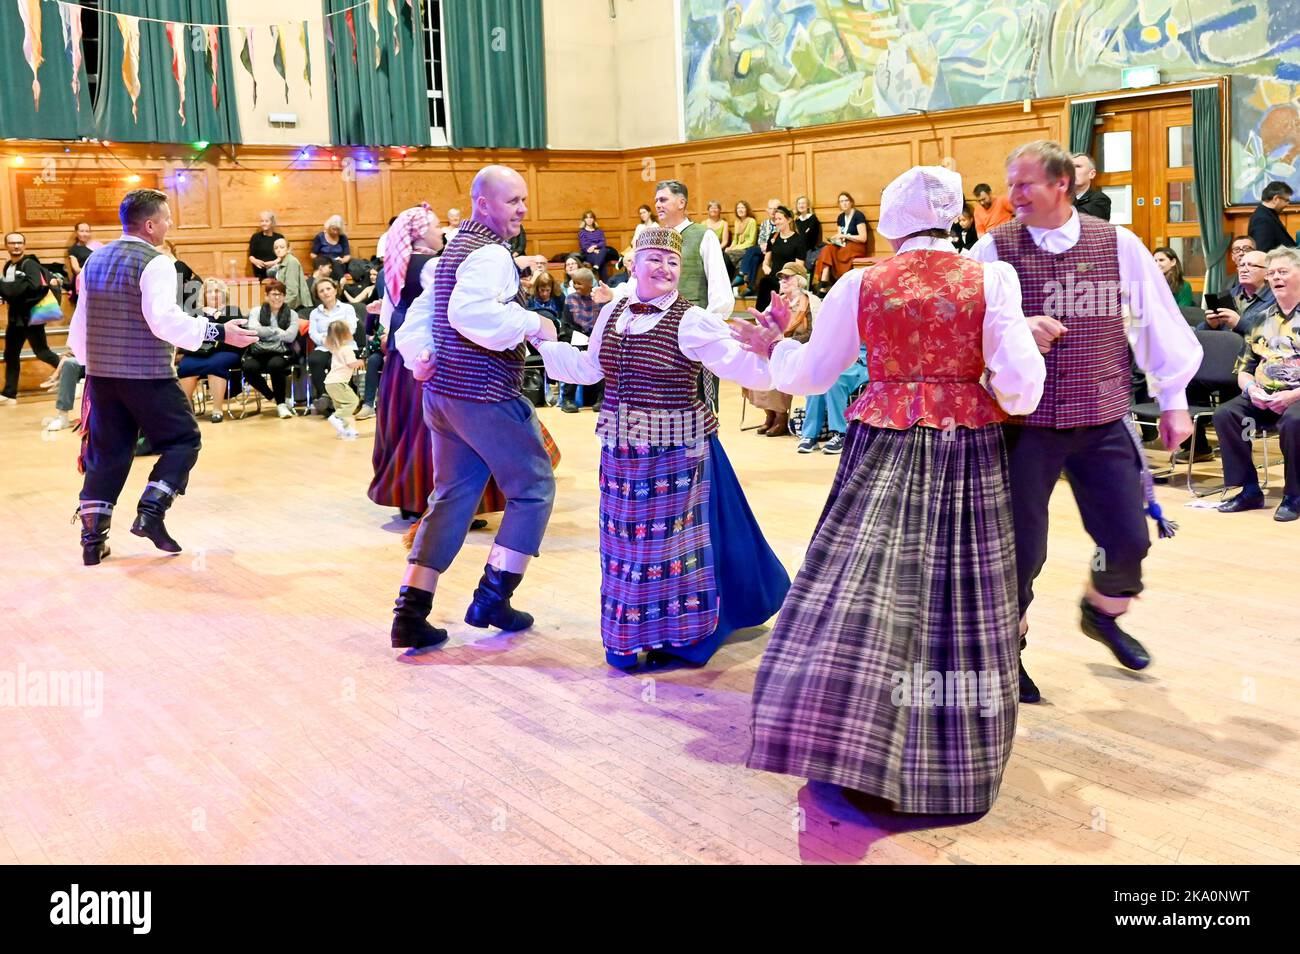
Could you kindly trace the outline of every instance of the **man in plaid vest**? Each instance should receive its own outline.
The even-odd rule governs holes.
[[[172,224],[165,192],[145,188],[128,193],[119,207],[123,236],[95,251],[82,267],[80,295],[69,327],[68,342],[76,360],[86,368],[83,421],[85,437],[82,458],[84,478],[79,507],[84,564],[95,565],[110,553],[106,542],[112,513],[131,468],[138,435],[142,432],[159,455],[139,503],[131,533],[149,539],[159,549],[173,554],[181,549],[164,527],[164,516],[177,495],[183,494],[200,449],[200,435],[188,400],[180,389],[173,363],[173,345],[192,351],[208,340],[243,347],[257,340],[239,318],[220,324],[187,314],[178,304],[175,260],[158,251]]]
[[[394,343],[416,379],[424,382],[423,414],[432,435],[434,486],[429,508],[415,536],[406,573],[396,601],[390,639],[393,647],[422,651],[446,640],[448,632],[427,622],[439,577],[451,564],[462,545],[489,478],[493,478],[508,501],[482,577],[464,618],[469,625],[515,631],[531,627],[534,618],[510,605],[530,558],[537,555],[553,507],[555,487],[552,465],[533,406],[521,394],[526,342],[555,341],[558,333],[551,320],[523,307],[516,264],[507,242],[518,233],[527,210],[527,185],[518,172],[495,164],[481,169],[472,184],[473,215],[459,227],[439,258],[431,284],[411,304]]]
[[[1046,560],[1049,498],[1062,472],[1068,479],[1085,527],[1097,545],[1088,586],[1080,607],[1083,633],[1107,645],[1124,666],[1140,671],[1151,659],[1140,642],[1120,628],[1117,621],[1143,587],[1141,567],[1149,547],[1143,480],[1145,462],[1129,420],[1131,381],[1130,348],[1161,408],[1160,437],[1171,452],[1193,433],[1184,388],[1199,367],[1202,352],[1149,252],[1132,232],[1077,211],[1073,206],[1075,170],[1071,155],[1056,143],[1038,140],[1015,149],[1007,161],[1008,194],[1017,218],[990,231],[970,251],[978,261],[1008,261],[1019,275],[1025,313],[1047,366],[1044,394],[1036,412],[1008,423],[1007,432],[1023,648],[1034,581]],[[1023,702],[1038,702],[1040,692],[1020,665],[1020,695]]]

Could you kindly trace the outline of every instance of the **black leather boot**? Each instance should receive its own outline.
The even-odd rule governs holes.
[[[138,505],[137,516],[131,528],[132,534],[151,540],[158,549],[171,553],[180,553],[182,548],[167,532],[164,522],[164,516],[175,498],[174,493],[154,483],[150,483],[146,487]]]
[[[103,504],[83,505],[78,511],[82,528],[81,537],[83,564],[88,566],[97,565],[111,553],[107,543],[108,534],[111,522],[111,506]],[[108,507],[106,509],[88,509],[88,506],[98,508]]]
[[[510,604],[510,598],[522,580],[522,574],[510,573],[488,565],[473,595],[473,600],[467,611],[465,618],[466,623],[479,628],[493,627],[512,632],[529,628],[534,624],[534,618],[529,614],[513,609]]]
[[[433,594],[425,590],[409,586],[402,586],[395,602],[394,617],[391,629],[391,645],[395,648],[423,649],[438,645],[448,638],[447,631],[433,626],[426,620],[432,608]]]
[[[1039,689],[1023,667],[1023,661],[1018,658],[1019,680],[1019,702],[1027,704],[1032,704],[1040,702],[1041,696]]]
[[[1118,627],[1117,618],[1104,613],[1092,606],[1085,597],[1081,602],[1081,626],[1084,634],[1106,645],[1122,665],[1132,670],[1140,670],[1146,668],[1151,661],[1149,654],[1139,641]]]

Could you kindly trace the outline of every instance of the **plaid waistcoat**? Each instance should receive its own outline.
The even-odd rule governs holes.
[[[999,259],[1010,264],[1018,273],[1025,316],[1048,315],[1061,321],[1068,330],[1045,357],[1046,377],[1042,398],[1037,409],[1029,417],[1015,419],[1016,423],[1060,429],[1107,424],[1129,413],[1132,377],[1129,349],[1122,310],[1121,283],[1115,226],[1089,215],[1079,214],[1080,238],[1073,247],[1058,255],[1037,248],[1027,228],[1017,220],[992,229]]]
[[[82,294],[85,299],[86,329],[86,372],[90,376],[135,379],[175,378],[172,345],[154,335],[143,314],[140,281],[144,268],[161,253],[144,242],[120,239],[106,244],[87,259],[82,278]]]
[[[425,386],[438,393],[455,398],[483,403],[494,403],[518,397],[521,392],[525,355],[524,343],[506,351],[494,351],[481,347],[459,333],[448,321],[449,302],[456,283],[456,272],[461,263],[475,250],[493,244],[509,249],[503,239],[481,223],[470,221],[461,224],[458,233],[446,247],[436,267],[432,328],[436,359],[434,374]],[[523,297],[521,289],[514,300],[522,305]]]
[[[858,325],[861,340],[866,343],[869,383],[846,417],[876,427],[903,429],[918,425],[947,430],[951,427],[977,428],[1006,420],[1005,414],[981,381],[985,367],[982,347],[985,306],[982,264],[951,252],[923,249],[901,253],[864,273],[859,296]]]
[[[602,401],[602,414],[623,418],[620,435],[634,434],[644,428],[644,440],[622,440],[618,443],[648,443],[658,446],[678,446],[694,442],[717,432],[717,421],[712,411],[699,396],[698,385],[701,363],[689,360],[682,352],[679,342],[679,329],[682,318],[692,305],[680,294],[652,330],[637,334],[620,334],[616,328],[618,318],[628,306],[628,299],[621,300],[606,322],[600,346],[599,362],[605,377],[605,392]]]

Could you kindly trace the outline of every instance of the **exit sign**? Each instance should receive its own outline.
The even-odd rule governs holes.
[[[1121,71],[1121,88],[1141,88],[1160,84],[1160,76],[1158,68],[1154,66],[1125,67]]]

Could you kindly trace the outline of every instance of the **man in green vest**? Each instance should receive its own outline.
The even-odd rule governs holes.
[[[654,203],[658,220],[663,227],[675,229],[682,235],[681,271],[677,289],[679,294],[692,303],[718,315],[724,320],[730,320],[735,306],[735,300],[719,239],[713,232],[687,217],[688,188],[679,180],[664,180],[657,183]],[[635,277],[611,290],[602,283],[593,293],[593,298],[602,306],[615,298],[630,294],[635,290]],[[718,405],[717,378],[707,371],[703,375],[704,395],[715,412]]]

